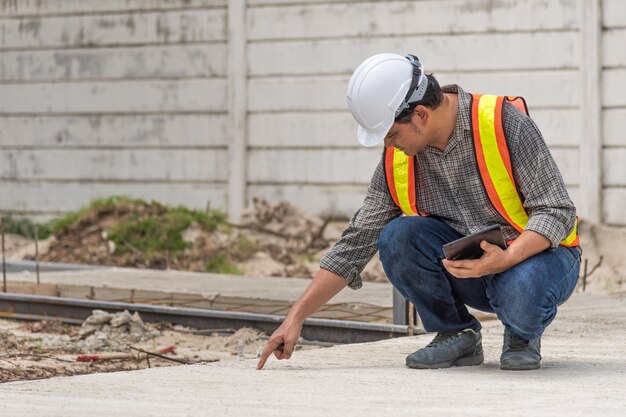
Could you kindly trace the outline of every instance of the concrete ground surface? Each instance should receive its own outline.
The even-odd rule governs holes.
[[[486,360],[482,366],[436,370],[412,370],[404,366],[405,356],[430,341],[432,335],[416,336],[365,344],[346,345],[312,351],[298,352],[288,361],[269,360],[263,371],[255,371],[256,358],[249,358],[230,362],[61,378],[0,384],[0,399],[3,415],[15,417],[48,416],[186,416],[403,416],[435,415],[454,416],[623,416],[626,409],[626,294],[576,294],[563,306],[557,318],[544,335],[542,370],[515,372],[498,370],[503,327],[496,321],[485,322],[483,333]]]

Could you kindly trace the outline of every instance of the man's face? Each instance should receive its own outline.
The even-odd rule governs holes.
[[[406,155],[411,156],[417,155],[417,153],[422,152],[428,144],[427,137],[424,131],[424,126],[420,117],[420,115],[415,112],[410,122],[401,124],[399,123],[394,123],[384,140],[385,147],[389,147],[392,146],[404,152]]]

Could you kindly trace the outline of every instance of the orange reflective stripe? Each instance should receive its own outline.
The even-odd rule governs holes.
[[[502,205],[491,179],[487,166],[481,142],[481,135],[479,125],[479,119],[478,115],[479,109],[479,103],[482,96],[480,95],[474,95],[472,105],[472,124],[474,144],[478,168],[488,197],[495,208],[509,224],[513,223]]]
[[[495,126],[495,121],[501,117],[501,113],[496,113],[498,97],[491,95],[482,95],[473,107],[475,120],[475,146],[481,174],[487,192],[492,203],[496,209],[505,219],[510,224],[520,232],[525,228],[528,218],[518,193],[512,174],[506,166],[505,159],[508,155],[508,150],[503,132],[501,131],[502,136],[498,137]],[[506,147],[505,156],[500,153],[500,146]]]
[[[419,215],[416,206],[414,163],[415,158],[407,156],[404,152],[392,147],[385,149],[385,171],[388,187],[395,204],[407,215]]]
[[[394,159],[394,147],[390,147],[385,150],[385,169],[388,186],[391,195],[393,199],[397,206],[400,206],[395,186],[394,173],[394,169],[393,171],[394,165],[393,163]]]
[[[522,97],[504,97],[481,95],[473,95],[472,108],[472,126],[474,137],[474,144],[479,171],[489,199],[494,207],[511,226],[515,228],[521,233],[525,228],[528,222],[528,217],[514,180],[510,155],[502,123],[502,110],[505,100],[509,102],[528,115],[528,110]],[[564,246],[574,247],[579,245],[579,238],[577,232],[578,218],[573,230],[560,244]]]

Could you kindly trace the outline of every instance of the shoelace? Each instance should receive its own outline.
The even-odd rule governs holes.
[[[437,333],[437,334],[433,340],[426,346],[428,347],[435,347],[441,345],[445,345],[457,339],[460,334],[459,332],[450,332],[446,333]]]
[[[509,344],[509,350],[514,351],[522,351],[526,349],[527,349],[529,342],[516,336],[517,335],[510,335]]]

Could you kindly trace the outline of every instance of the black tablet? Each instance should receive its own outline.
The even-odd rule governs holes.
[[[492,244],[494,244],[504,249],[508,248],[502,232],[500,225],[496,225],[480,231],[449,243],[443,246],[443,251],[446,259],[450,260],[473,259],[477,259],[481,257],[484,252],[480,246],[480,242],[484,240]]]

